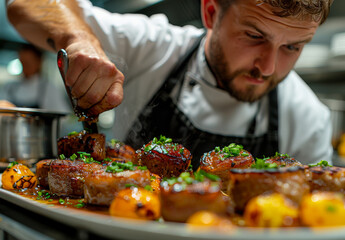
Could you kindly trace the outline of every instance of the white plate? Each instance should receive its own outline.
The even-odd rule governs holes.
[[[21,196],[12,192],[0,188],[0,198],[31,211],[44,216],[79,229],[83,229],[104,237],[120,239],[133,239],[167,240],[186,239],[190,240],[209,239],[221,240],[222,239],[241,240],[292,239],[296,240],[303,239],[318,239],[322,240],[339,239],[345,239],[345,228],[331,228],[314,230],[305,228],[285,229],[276,230],[272,229],[259,229],[241,228],[230,233],[223,233],[208,231],[197,232],[187,229],[186,224],[172,223],[163,223],[147,221],[138,221],[112,217],[95,213],[87,212],[76,209],[66,208],[58,206],[47,205]],[[0,176],[0,185],[1,183],[1,174]]]

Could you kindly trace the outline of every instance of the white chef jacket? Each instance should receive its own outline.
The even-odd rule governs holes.
[[[170,72],[178,60],[187,50],[204,30],[196,28],[192,26],[178,27],[169,24],[167,18],[162,14],[149,17],[142,15],[110,13],[103,9],[92,6],[90,2],[82,0],[78,0],[84,18],[101,42],[103,48],[108,56],[125,75],[124,94],[124,99],[121,105],[116,108],[116,113],[114,129],[116,138],[123,140],[129,128],[140,111],[154,94]],[[240,102],[230,96],[227,92],[214,87],[216,82],[205,61],[204,42],[202,42],[195,57],[189,67],[178,104],[180,109],[197,128],[213,133],[232,136],[245,136],[252,120],[256,115],[258,122],[255,134],[262,134],[267,131],[268,121],[268,98],[264,97],[261,102],[249,103]],[[323,160],[331,161],[333,149],[331,143],[332,127],[331,129],[330,111],[318,99],[312,91],[295,72],[293,70],[278,87],[279,129],[279,147],[278,152],[288,154],[305,164],[313,163]],[[198,84],[192,88],[188,83],[190,79],[194,79]]]

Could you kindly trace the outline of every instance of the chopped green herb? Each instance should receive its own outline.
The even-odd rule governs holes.
[[[331,212],[336,212],[337,210],[337,208],[333,205],[327,205],[326,207],[326,211]]]
[[[59,200],[59,204],[63,204],[61,205],[65,204],[65,200],[61,198]]]
[[[183,185],[187,185],[191,184],[196,181],[198,182],[202,182],[207,178],[212,181],[219,181],[220,179],[218,176],[208,173],[202,170],[198,170],[200,171],[194,172],[194,176],[190,176],[192,175],[188,172],[182,172],[179,176],[178,178],[174,177],[173,178],[165,179],[162,181],[167,181],[169,185],[172,185],[176,183],[179,183]]]
[[[309,164],[310,167],[319,166],[323,167],[327,167],[327,166],[331,167],[333,166],[329,164],[328,161],[324,160],[321,160],[321,161],[315,164]]]
[[[60,154],[59,157],[61,160],[65,160],[66,158],[64,154]]]
[[[16,165],[19,164],[18,162],[14,161],[10,163],[9,164],[7,167],[7,168],[11,168]]]
[[[276,152],[274,157],[284,157],[289,158],[291,157],[287,154],[283,154]]]
[[[137,187],[137,185],[130,183],[129,183],[125,184],[125,186],[126,188]]]
[[[144,188],[145,190],[150,191],[152,192],[153,190],[151,185],[146,185]]]
[[[138,166],[137,169],[142,170],[147,170],[147,166]]]
[[[74,207],[79,208],[83,208],[85,205],[85,203],[80,203],[75,205],[74,206]]]
[[[162,145],[173,142],[171,138],[167,138],[164,136],[160,135],[159,141],[155,136],[153,139],[150,145],[146,146],[144,149],[145,153],[146,152],[152,151],[155,147],[159,145]],[[166,149],[163,148],[164,153],[167,153]]]
[[[157,178],[155,176],[151,175],[150,178],[151,180],[155,180]]]
[[[70,159],[73,161],[78,158],[76,154],[74,153],[71,157],[70,155]]]
[[[124,144],[120,141],[116,139],[111,139],[110,142],[111,146],[113,146],[113,147],[117,144],[123,145]]]
[[[73,131],[69,133],[68,136],[70,136],[80,134],[76,131]]]
[[[170,178],[166,180],[170,186],[171,185],[172,185],[176,183],[177,182],[177,178]]]
[[[221,160],[226,160],[224,159],[232,157],[243,156],[244,157],[249,156],[248,152],[244,151],[241,153],[242,149],[243,151],[243,147],[244,146],[240,145],[234,143],[232,143],[227,146],[223,147],[222,149],[219,147],[215,147],[214,152],[222,154],[223,153]]]
[[[117,172],[121,172],[125,170],[131,170],[131,171],[135,170],[134,165],[132,162],[127,162],[123,163],[119,162],[112,162],[112,165],[107,167],[106,170],[107,172],[111,172],[115,173]],[[140,167],[144,169],[140,169],[143,170],[144,170],[145,167],[147,170],[147,167],[143,166]]]
[[[251,168],[258,169],[273,169],[278,168],[278,165],[275,163],[267,163],[266,161],[268,158],[261,159],[257,158],[255,163],[251,165]]]

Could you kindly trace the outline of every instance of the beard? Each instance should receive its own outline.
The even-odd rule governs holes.
[[[248,102],[254,102],[260,99],[277,86],[285,77],[279,79],[273,75],[269,76],[263,76],[258,68],[250,69],[252,70],[240,69],[235,71],[231,70],[228,66],[230,65],[227,61],[225,57],[223,49],[219,41],[218,33],[214,32],[212,36],[211,36],[209,48],[209,56],[208,63],[216,79],[218,86],[226,91],[233,97],[239,101]],[[236,81],[241,77],[248,77],[258,79],[263,79],[265,82],[259,85],[265,84],[265,87],[257,85],[243,83],[241,88]]]

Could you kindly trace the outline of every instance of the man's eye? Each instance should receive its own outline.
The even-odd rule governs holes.
[[[251,38],[254,39],[262,39],[262,36],[250,33],[246,32],[246,35]]]
[[[286,48],[290,51],[298,51],[301,49],[297,46],[293,45],[286,45]]]

